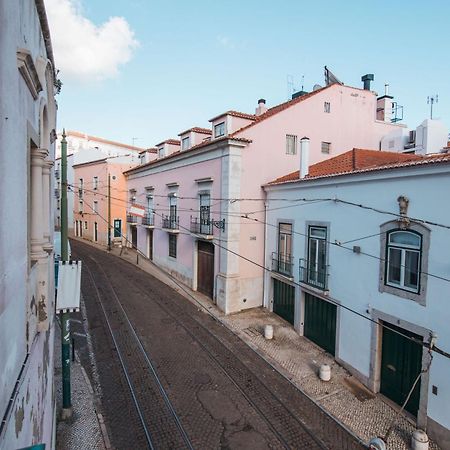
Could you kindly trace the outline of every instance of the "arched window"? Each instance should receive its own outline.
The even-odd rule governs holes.
[[[388,285],[413,292],[418,293],[420,288],[421,261],[422,259],[422,234],[412,231],[406,231],[398,230],[392,230],[387,233],[386,246],[386,264],[385,281]]]

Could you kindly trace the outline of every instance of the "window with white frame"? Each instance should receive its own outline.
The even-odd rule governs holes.
[[[177,198],[175,195],[171,195],[170,197],[169,195],[169,216],[171,225],[175,228],[177,223]]]
[[[81,199],[79,202],[79,213],[83,213],[83,202]]]
[[[417,293],[420,287],[421,260],[422,248],[422,237],[418,232],[399,230],[388,231],[386,242],[387,246],[386,251],[386,266],[385,283],[391,286]]]
[[[87,230],[88,228],[88,223],[86,220],[84,223],[84,229]]]
[[[98,176],[94,176],[93,179],[93,190],[97,190],[98,188]]]
[[[327,270],[327,228],[318,226],[308,226],[308,248],[307,271],[307,278],[305,281],[309,284],[316,286],[320,288],[325,288],[326,284]]]
[[[292,250],[292,224],[288,223],[279,223],[278,234],[278,244],[277,267],[277,271],[283,274],[290,276],[292,275],[292,256],[291,258]]]
[[[162,147],[158,149],[158,157],[160,158],[164,157],[164,148]]]
[[[290,134],[286,135],[286,154],[291,155],[295,155],[297,152],[297,136],[295,135],[288,135]]]
[[[215,125],[214,128],[214,135],[216,138],[225,135],[225,122],[221,122],[221,123]]]
[[[182,139],[182,150],[186,150],[189,149],[190,145],[190,138],[189,136]]]
[[[210,193],[206,192],[201,194],[199,200],[200,206],[200,233],[205,234],[210,234],[211,227],[210,226],[211,222],[210,221]]]
[[[331,111],[331,106],[330,102],[324,102],[324,112],[326,113],[330,113]]]
[[[83,197],[83,178],[80,178],[79,181],[79,187],[78,191],[79,195],[79,199],[82,199]]]
[[[96,214],[98,213],[98,201],[93,201],[93,213]]]
[[[176,258],[177,256],[177,235],[173,234],[169,234],[168,238],[169,240],[169,256],[173,258]]]
[[[331,149],[331,143],[329,142],[321,142],[321,152],[325,154],[329,154]]]

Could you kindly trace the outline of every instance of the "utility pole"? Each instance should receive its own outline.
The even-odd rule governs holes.
[[[111,176],[108,172],[108,251],[111,251]]]
[[[70,353],[70,320],[68,311],[61,313],[61,329],[62,351],[62,379],[63,405],[61,417],[64,420],[71,418],[72,414],[71,394]],[[68,242],[68,216],[67,193],[67,145],[65,129],[63,129],[61,144],[61,185],[62,189],[61,194],[61,260],[65,262],[69,261]]]

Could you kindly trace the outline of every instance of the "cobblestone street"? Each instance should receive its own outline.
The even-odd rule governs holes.
[[[83,261],[82,291],[89,321],[89,330],[94,358],[91,363],[85,354],[82,359],[98,396],[112,446],[116,448],[146,448],[151,440],[155,448],[334,448],[338,449],[363,448],[352,436],[271,367],[236,336],[210,316],[201,312],[183,297],[163,283],[121,259],[73,240],[73,256]]]

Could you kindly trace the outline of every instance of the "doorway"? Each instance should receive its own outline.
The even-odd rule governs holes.
[[[197,283],[197,287],[198,291],[206,295],[212,299],[214,291],[214,245],[208,242],[198,241],[198,252]]]

